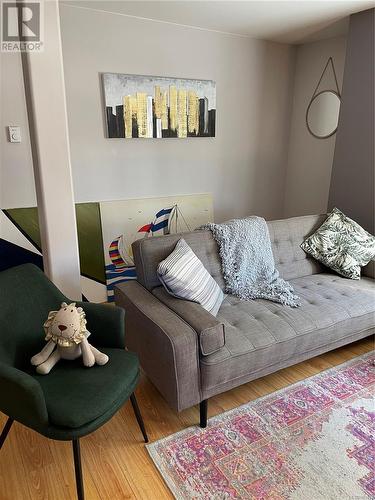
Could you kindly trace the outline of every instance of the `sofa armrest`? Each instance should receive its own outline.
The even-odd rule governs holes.
[[[375,280],[375,260],[371,261],[362,269],[362,275],[367,277],[374,278]]]
[[[125,309],[125,342],[127,347],[139,355],[141,365],[147,375],[172,407],[178,411],[193,406],[201,401],[199,354],[197,335],[193,328],[136,281],[130,281],[115,286],[115,303]]]
[[[225,329],[224,324],[199,304],[194,302],[176,298],[172,296],[162,287],[157,287],[152,290],[152,294],[168,307],[176,313],[194,329],[198,336],[201,354],[208,355],[213,353],[225,346]]]
[[[29,427],[36,429],[40,428],[48,424],[48,415],[44,395],[40,384],[30,375],[24,372],[6,364],[0,362],[0,410],[13,419]]]

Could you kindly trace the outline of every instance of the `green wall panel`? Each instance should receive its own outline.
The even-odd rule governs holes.
[[[105,270],[100,213],[100,207],[99,203],[82,203],[76,205],[77,232],[78,234],[79,252],[81,269],[81,274],[104,284],[105,282]],[[34,246],[39,250],[41,249],[41,243],[37,207],[26,208],[4,209],[3,211],[7,216]]]
[[[104,284],[105,282],[105,267],[103,249],[103,244],[100,213],[100,207],[99,203],[84,203],[80,204],[76,204],[76,210],[77,226],[81,272],[82,274]]]

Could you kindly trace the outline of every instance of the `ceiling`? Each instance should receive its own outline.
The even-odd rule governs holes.
[[[298,0],[215,1],[179,0],[170,1],[84,0],[59,0],[64,4],[69,4],[78,7],[95,9],[123,15],[188,26],[201,29],[223,32],[246,37],[265,39],[278,42],[295,44],[343,35],[347,32],[348,22],[348,16],[353,13],[375,7],[375,0],[316,0],[312,1]]]

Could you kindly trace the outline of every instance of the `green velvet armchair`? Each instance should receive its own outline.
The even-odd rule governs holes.
[[[38,375],[29,360],[45,345],[43,325],[49,311],[59,309],[61,302],[70,302],[48,279],[40,269],[30,263],[0,272],[0,410],[9,417],[0,437],[0,450],[14,420],[51,439],[72,441],[78,499],[83,500],[84,494],[80,453],[79,438],[94,431],[110,419],[129,397],[145,441],[148,441],[143,422],[134,393],[139,377],[139,363],[136,355],[124,350],[124,312],[121,308],[85,302],[79,304],[84,308],[89,329],[91,333],[90,342],[111,358],[106,365],[84,368],[81,359],[73,361],[60,361],[48,375]]]

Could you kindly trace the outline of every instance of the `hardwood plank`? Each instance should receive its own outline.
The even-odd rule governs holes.
[[[117,500],[130,499],[145,500],[173,499],[162,478],[149,457],[129,401],[109,422],[95,433],[80,440],[86,498],[90,500]],[[49,440],[15,422],[0,453],[0,500],[70,500],[75,499],[75,483],[71,443]],[[216,415],[299,381],[374,349],[374,338],[367,338],[254,381],[210,399],[209,406],[209,416]],[[136,394],[150,440],[154,441],[190,426],[198,424],[199,410],[197,406],[184,411],[179,414],[171,410],[155,387],[142,375]],[[5,425],[6,416],[0,413],[0,426]]]
[[[25,479],[25,468],[21,456],[22,458],[23,449],[19,445],[19,436],[22,432],[22,427],[20,424],[14,423],[0,452],[0,488],[1,498],[5,500],[22,499],[26,499],[31,498],[27,481]],[[0,424],[2,429],[7,419],[4,415],[0,413]]]

